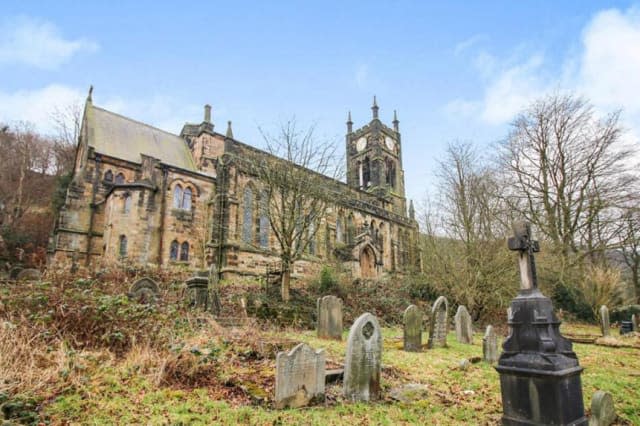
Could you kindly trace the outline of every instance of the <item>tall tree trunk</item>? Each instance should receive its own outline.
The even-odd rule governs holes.
[[[290,276],[291,272],[290,269],[290,265],[283,262],[282,278],[281,285],[281,297],[283,301],[287,302],[290,300],[290,296],[289,292],[290,288]]]

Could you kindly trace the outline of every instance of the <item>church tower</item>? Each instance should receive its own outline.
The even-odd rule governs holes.
[[[347,174],[347,184],[352,187],[372,193],[391,205],[394,212],[403,216],[407,216],[404,180],[404,172],[402,167],[401,146],[401,136],[399,130],[399,123],[396,112],[394,110],[393,128],[389,128],[381,122],[378,115],[379,109],[374,95],[372,110],[372,120],[366,125],[354,131],[350,112],[348,116],[346,142]]]

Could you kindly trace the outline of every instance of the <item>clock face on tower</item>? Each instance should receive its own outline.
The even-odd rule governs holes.
[[[393,151],[395,146],[395,141],[394,143],[393,139],[388,136],[385,137],[385,142],[386,146],[389,150]]]
[[[356,149],[359,153],[360,152],[366,148],[367,142],[366,138],[364,137],[362,137],[358,139],[356,143]]]

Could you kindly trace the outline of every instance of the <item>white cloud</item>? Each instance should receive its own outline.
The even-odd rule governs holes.
[[[13,125],[19,122],[27,122],[32,124],[37,131],[47,134],[52,134],[56,131],[53,115],[57,110],[63,110],[71,105],[83,105],[87,94],[85,90],[59,84],[52,84],[42,88],[31,90],[21,90],[14,92],[6,92],[0,91],[0,125],[5,123]],[[183,103],[176,99],[166,96],[155,96],[148,99],[129,99],[121,97],[102,97],[94,91],[93,98],[94,104],[114,112],[130,117],[135,120],[147,123],[172,133],[179,133],[185,122],[200,122],[203,116],[202,107]]]
[[[476,34],[458,43],[454,48],[454,54],[459,55],[466,51],[472,47],[489,39],[486,34]]]
[[[45,69],[55,69],[67,61],[75,54],[82,51],[93,52],[98,49],[98,45],[94,42],[82,38],[73,40],[64,39],[58,28],[50,22],[26,17],[20,17],[9,20],[7,19],[0,23],[0,64],[24,64]]]
[[[570,51],[556,64],[549,63],[542,52],[518,46],[514,53],[501,58],[492,55],[480,48],[471,60],[483,82],[483,96],[479,99],[455,99],[443,106],[446,114],[457,113],[462,116],[473,117],[488,125],[501,125],[507,123],[533,100],[552,91],[574,91],[590,100],[598,111],[603,113],[622,108],[624,121],[633,137],[640,134],[640,9],[631,8],[625,11],[614,9],[598,12],[585,26],[579,39],[580,45],[578,51]]]

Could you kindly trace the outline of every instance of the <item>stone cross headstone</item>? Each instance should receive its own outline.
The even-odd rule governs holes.
[[[616,414],[612,396],[610,393],[601,390],[597,390],[593,395],[591,405],[591,416],[589,420],[589,426],[609,426],[615,421],[617,416]]]
[[[600,316],[600,323],[602,335],[606,337],[610,335],[610,323],[609,312],[608,308],[604,305],[602,305],[599,310]]]
[[[461,305],[460,304],[454,318],[455,328],[457,341],[461,343],[468,344],[473,344],[473,338],[472,319],[465,306]]]
[[[344,386],[343,390],[345,398],[354,402],[376,400],[380,398],[381,388],[380,378],[382,347],[382,339],[381,330],[377,318],[369,313],[365,313],[356,320],[349,331],[344,370]]]
[[[431,310],[429,329],[428,349],[439,347],[447,347],[448,317],[448,301],[444,296],[440,296],[435,302]]]
[[[129,298],[139,303],[144,304],[155,304],[159,296],[159,288],[156,282],[150,278],[145,277],[136,281],[132,286],[128,294]]]
[[[537,283],[534,253],[539,251],[539,245],[532,237],[530,224],[526,222],[519,222],[513,225],[514,235],[508,239],[508,248],[518,252],[518,258],[520,277],[520,289],[517,296],[512,300],[509,318],[510,333],[502,346],[503,350],[495,367],[499,374],[503,409],[502,424],[509,425],[586,425],[580,376],[583,369],[579,364],[577,355],[572,351],[572,342],[562,336],[559,329],[561,323],[555,314],[551,300],[540,292]]]
[[[483,360],[488,363],[493,364],[497,362],[499,357],[498,346],[498,341],[497,336],[491,325],[488,325],[485,333],[483,339]]]
[[[409,305],[404,312],[403,317],[404,329],[403,338],[403,347],[405,351],[418,352],[421,350],[422,342],[422,313],[419,308],[414,305]]]
[[[335,296],[330,295],[317,299],[317,337],[322,338],[340,340],[342,339],[343,325],[342,304],[342,300]]]
[[[290,407],[295,408],[307,405],[312,399],[324,399],[325,387],[325,371],[326,365],[324,349],[315,350],[303,342],[287,353],[283,352],[278,353],[276,359],[275,404],[278,409]]]
[[[632,324],[632,328],[634,332],[640,332],[640,319],[638,315],[636,314],[632,314],[631,320]]]
[[[519,265],[521,290],[531,290],[537,287],[537,279],[534,253],[539,252],[539,243],[531,238],[531,230],[530,225],[526,222],[518,222],[514,224],[514,236],[508,239],[508,249],[514,251],[518,251],[519,255]]]

